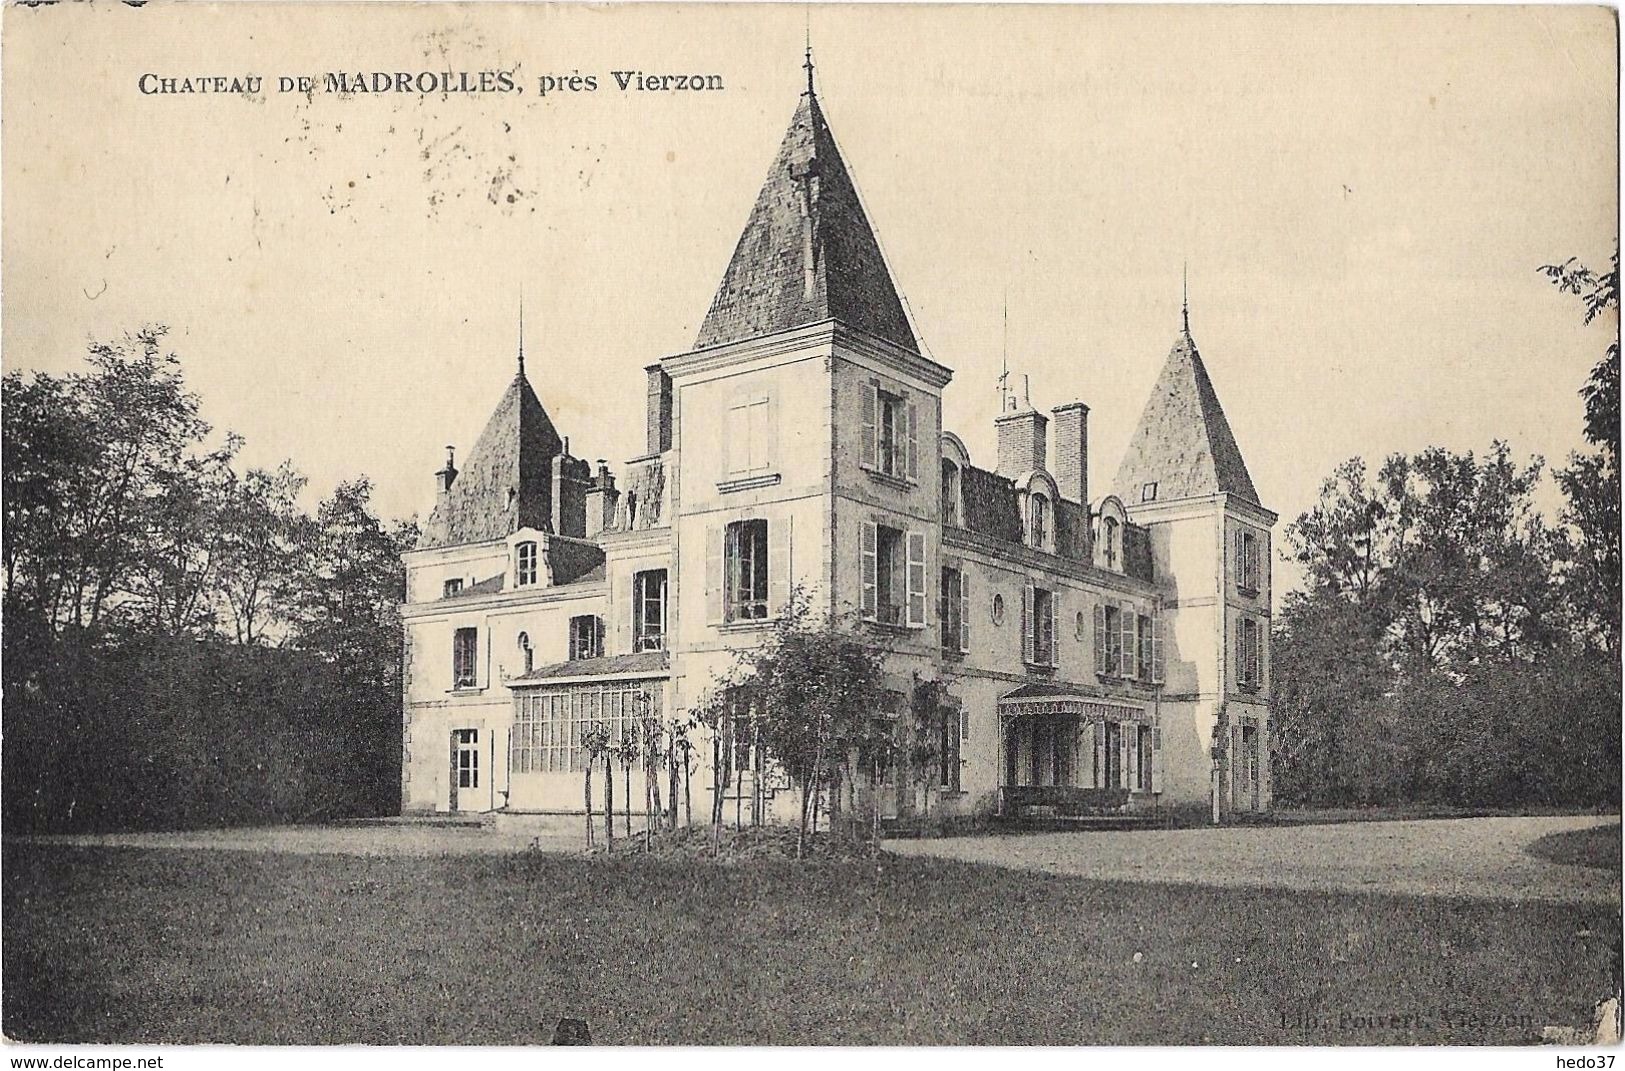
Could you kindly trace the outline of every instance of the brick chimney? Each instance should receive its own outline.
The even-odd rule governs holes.
[[[620,492],[616,489],[615,480],[605,460],[598,459],[596,476],[586,491],[586,505],[585,536],[590,539],[595,537],[613,524]]]
[[[1055,444],[1056,456],[1054,474],[1062,498],[1088,505],[1088,406],[1079,400],[1054,407],[1052,417],[1055,423]]]
[[[997,438],[997,474],[1011,478],[1017,478],[1030,470],[1046,468],[1048,418],[1026,403],[995,419]]]
[[[447,453],[445,467],[436,473],[438,494],[443,495],[448,493],[458,474],[454,461],[454,447],[449,444],[446,448]]]
[[[648,387],[647,404],[646,455],[661,454],[671,449],[673,432],[672,419],[672,380],[660,364],[656,363],[646,367]]]

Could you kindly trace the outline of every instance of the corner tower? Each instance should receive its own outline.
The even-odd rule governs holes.
[[[1131,521],[1150,530],[1168,634],[1166,682],[1163,704],[1166,798],[1171,804],[1215,805],[1220,813],[1269,809],[1269,652],[1271,613],[1271,532],[1278,517],[1262,504],[1191,332],[1187,307],[1181,329],[1146,404],[1114,481],[1114,492],[1126,504]]]

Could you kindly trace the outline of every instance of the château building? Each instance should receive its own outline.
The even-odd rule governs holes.
[[[647,366],[646,448],[617,471],[575,457],[520,366],[460,468],[449,453],[419,545],[406,555],[403,807],[409,811],[582,812],[582,727],[597,720],[623,735],[643,716],[679,717],[699,702],[741,645],[758,643],[800,585],[820,608],[854,613],[883,646],[898,732],[916,732],[910,704],[922,683],[936,681],[930,769],[888,774],[878,793],[887,815],[1060,814],[1218,805],[1226,813],[1268,808],[1271,527],[1185,318],[1111,484],[1092,487],[1087,406],[1078,400],[1044,413],[1011,396],[996,421],[997,456],[977,459],[942,422],[942,398],[953,372],[923,354],[814,90],[810,78],[692,348]],[[721,787],[729,807],[763,808],[763,819],[794,821],[798,804],[770,761],[745,747]],[[696,821],[709,818],[709,763],[694,780]]]

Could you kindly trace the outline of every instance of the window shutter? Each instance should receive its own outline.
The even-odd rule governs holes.
[[[919,473],[919,451],[918,418],[917,406],[911,402],[906,407],[907,423],[907,459],[906,472],[909,479],[917,481]]]
[[[878,388],[872,381],[862,384],[863,395],[862,432],[860,459],[862,466],[873,468],[877,465],[878,431]]]
[[[602,617],[594,616],[592,622],[594,645],[594,657],[605,655],[604,643],[605,637],[604,623]]]
[[[1239,528],[1235,534],[1235,562],[1236,582],[1238,586],[1245,587],[1246,583],[1244,534]]]
[[[960,735],[961,745],[970,739],[970,717],[969,706],[962,704],[959,711],[960,729]]]
[[[707,623],[718,626],[724,622],[725,598],[724,567],[724,550],[725,530],[721,527],[712,527],[707,532],[706,594],[707,602]],[[636,593],[634,589],[633,594],[635,602]]]
[[[1022,620],[1023,638],[1023,659],[1026,664],[1033,664],[1035,655],[1034,586],[1030,580],[1024,583],[1023,592]]]
[[[1094,626],[1093,630],[1095,645],[1095,671],[1098,675],[1107,673],[1107,645],[1105,604],[1097,603],[1094,607]]]
[[[927,590],[925,533],[910,531],[907,535],[907,556],[908,624],[917,628],[927,624]]]
[[[1236,625],[1235,641],[1236,653],[1236,672],[1239,683],[1246,684],[1245,634],[1244,621],[1238,618]]]
[[[1057,644],[1055,627],[1056,611],[1059,595],[1057,591],[1052,591],[1046,605],[1045,620],[1043,624],[1046,643],[1046,664],[1054,667],[1058,662]]]
[[[1139,787],[1139,724],[1130,722],[1125,724],[1123,733],[1125,757],[1125,779],[1127,787],[1131,789]]]
[[[861,525],[861,592],[860,611],[863,618],[874,619],[877,615],[877,580],[878,570],[877,547],[877,527],[874,521],[863,521]],[[873,443],[872,439],[866,439],[870,443],[872,448]]]
[[[1164,653],[1163,619],[1160,612],[1152,617],[1152,639],[1151,678],[1153,683],[1163,683],[1165,670]]]
[[[971,609],[968,576],[968,572],[962,567],[959,576],[960,626],[959,646],[962,653],[968,653],[970,649],[970,631]]]
[[[783,614],[789,602],[792,579],[792,539],[793,517],[787,515],[780,520],[768,520],[769,615],[776,618]]]
[[[761,400],[763,429],[760,442],[754,444],[753,461],[758,471],[773,471],[779,468],[778,455],[778,433],[776,400],[771,394]]]
[[[725,427],[722,453],[724,458],[723,473],[729,476],[742,472],[747,465],[750,408],[744,399],[735,399],[729,406]]]
[[[1099,787],[1096,783],[1095,745],[1096,726],[1094,722],[1087,722],[1079,729],[1079,750],[1080,768],[1078,772],[1078,782],[1086,787]]]
[[[1121,614],[1123,658],[1123,677],[1133,679],[1138,677],[1138,645],[1137,614],[1131,609],[1125,608]]]
[[[1162,742],[1162,730],[1160,726],[1152,729],[1152,752],[1151,791],[1160,793],[1162,789],[1163,761]]]

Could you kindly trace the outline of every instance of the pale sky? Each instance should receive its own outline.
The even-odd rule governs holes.
[[[945,398],[947,423],[990,468],[1006,292],[1009,362],[1041,408],[1078,398],[1091,405],[1092,486],[1103,494],[1179,325],[1181,263],[1190,262],[1191,326],[1263,501],[1287,523],[1314,501],[1319,481],[1342,459],[1438,446],[1484,450],[1495,437],[1556,463],[1581,442],[1579,388],[1617,323],[1581,326],[1577,300],[1557,294],[1536,268],[1572,255],[1602,267],[1618,240],[1614,15],[1602,8],[1193,8],[670,6],[619,8],[320,6],[202,8],[66,6],[4,9],[3,342],[6,368],[78,368],[87,339],[165,322],[210,422],[245,435],[249,464],[292,459],[321,495],[346,476],[370,475],[386,515],[427,514],[446,443],[466,452],[513,372],[518,295],[524,287],[530,378],[576,455],[620,461],[642,452],[643,366],[689,348],[798,98],[803,38],[810,17],[822,101],[928,354],[956,371]],[[513,69],[524,94],[305,96],[274,91],[278,74]],[[142,73],[264,76],[262,97],[140,94]],[[620,92],[611,70],[720,73],[724,91],[682,94]],[[595,74],[596,93],[536,95],[539,75]]]

